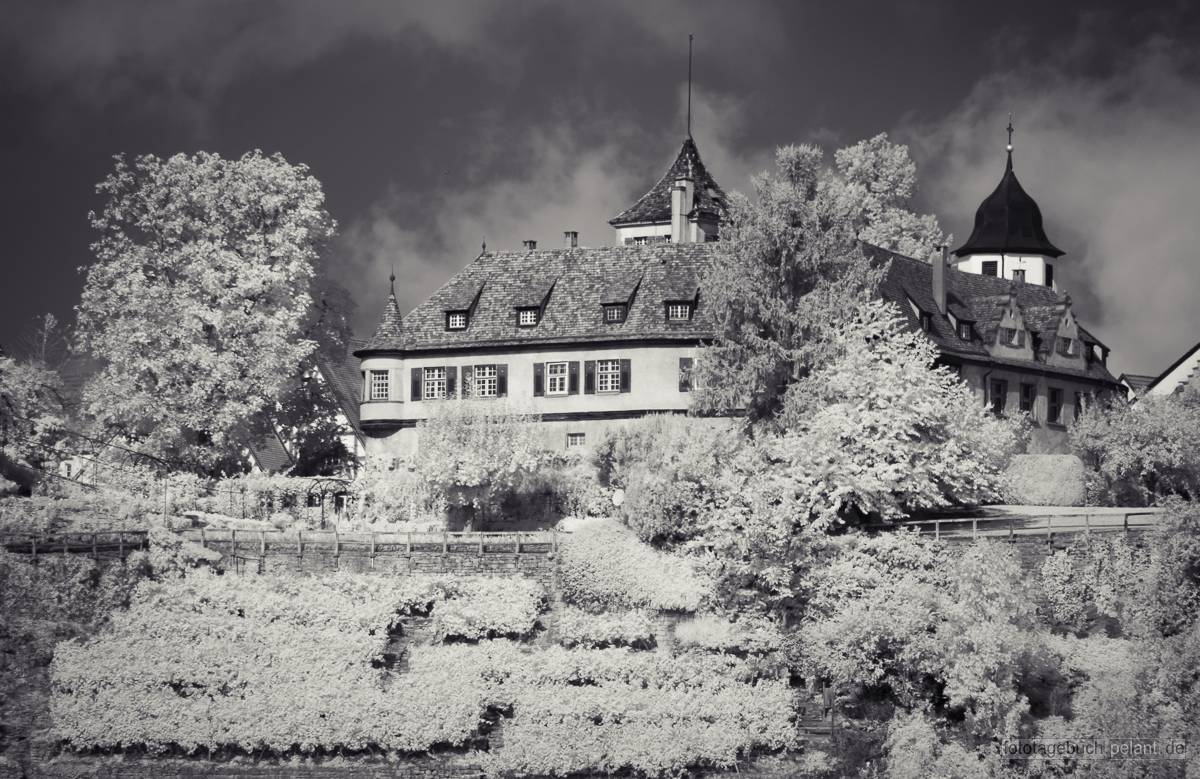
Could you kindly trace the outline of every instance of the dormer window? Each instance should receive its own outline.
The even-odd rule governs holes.
[[[604,322],[610,324],[615,324],[624,322],[626,317],[626,308],[625,304],[608,304],[603,307],[603,314]]]
[[[956,329],[958,337],[962,340],[967,341],[972,341],[972,330],[971,323],[963,321],[958,321]]]
[[[465,330],[468,325],[468,313],[464,311],[447,312],[446,326],[447,330]]]
[[[517,315],[517,323],[519,327],[532,327],[537,325],[539,320],[539,310],[536,308],[523,308],[518,310]]]
[[[1025,330],[1014,328],[1001,327],[999,331],[999,340],[1001,344],[1012,347],[1019,348],[1023,348],[1025,344]]]
[[[692,317],[692,304],[688,302],[672,302],[666,304],[666,316],[668,321],[689,321]]]

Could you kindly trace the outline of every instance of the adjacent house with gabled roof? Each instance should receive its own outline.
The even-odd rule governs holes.
[[[718,238],[727,198],[702,164],[695,142],[689,136],[667,172],[651,190],[609,222],[616,230],[616,246],[583,249],[569,231],[561,248],[539,250],[532,240],[520,251],[483,252],[407,316],[402,316],[393,290],[375,334],[354,354],[361,359],[361,424],[370,450],[410,455],[417,446],[417,423],[430,416],[434,402],[447,398],[506,399],[515,407],[542,415],[547,444],[558,448],[587,444],[612,422],[653,413],[685,413],[691,406],[691,366],[699,348],[716,334],[713,313],[707,306],[701,279],[721,247]],[[1077,321],[1069,296],[1057,294],[1051,262],[1064,254],[1046,238],[1039,207],[1020,186],[1013,171],[1010,136],[1009,157],[1001,184],[980,206],[971,238],[960,248],[928,262],[867,246],[869,255],[890,265],[880,291],[936,343],[942,363],[955,367],[984,403],[999,413],[1027,413],[1035,424],[1032,451],[1057,451],[1065,446],[1065,432],[1086,397],[1122,391],[1107,369],[1108,348]]]
[[[1181,393],[1190,388],[1200,390],[1200,343],[1198,343],[1187,351],[1162,373],[1156,377],[1151,377],[1139,394],[1141,396],[1167,396]]]

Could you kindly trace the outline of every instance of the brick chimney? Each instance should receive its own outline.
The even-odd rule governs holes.
[[[932,294],[939,312],[945,316],[947,309],[947,298],[945,277],[948,258],[948,249],[947,245],[942,245],[932,259]]]
[[[578,245],[578,231],[564,231],[563,235],[564,239],[564,248],[576,248]]]
[[[523,240],[523,247],[528,251],[532,251],[537,249],[537,241],[532,239]]]

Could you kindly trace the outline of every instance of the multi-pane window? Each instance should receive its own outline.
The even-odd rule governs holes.
[[[566,395],[568,392],[568,363],[564,362],[555,362],[551,363],[546,363],[545,370],[546,381],[545,392],[548,395]]]
[[[518,316],[518,326],[528,327],[536,325],[538,321],[538,310],[533,308],[519,309]]]
[[[982,275],[994,277],[998,275],[998,262],[993,260],[994,261],[981,261],[982,268],[981,269]]]
[[[466,312],[452,312],[447,315],[447,328],[451,330],[457,330],[466,329],[468,322],[468,317]]]
[[[566,444],[567,448],[581,447],[585,445],[586,439],[585,433],[579,432],[567,433]]]
[[[670,303],[667,307],[667,319],[670,321],[686,321],[691,319],[691,303]]]
[[[1025,337],[1024,330],[1016,328],[999,327],[1000,342],[1005,345],[1013,347],[1023,347],[1025,342]]]
[[[971,323],[959,321],[957,327],[958,337],[963,340],[968,341],[972,340],[972,332]]]
[[[1058,337],[1058,347],[1060,353],[1066,356],[1074,356],[1076,353],[1076,340],[1068,337]]]
[[[1063,421],[1062,417],[1063,405],[1063,390],[1058,388],[1048,388],[1047,413],[1047,422],[1051,424],[1056,424],[1061,425]]]
[[[993,412],[998,415],[1003,414],[1006,406],[1008,385],[1007,381],[994,379],[991,381],[990,392],[991,408]]]
[[[604,321],[608,323],[619,323],[624,321],[625,315],[625,307],[622,303],[604,306]]]
[[[597,360],[596,377],[596,386],[597,392],[620,392],[620,360]]]
[[[1020,387],[1020,411],[1028,413],[1033,413],[1037,391],[1036,384],[1022,383]]]
[[[429,400],[438,399],[445,399],[447,395],[446,367],[427,367],[423,369],[423,380],[422,397]]]
[[[473,369],[473,384],[471,391],[473,397],[486,398],[493,398],[498,396],[498,376],[497,365],[476,365]]]
[[[380,400],[388,400],[390,396],[389,377],[389,371],[385,370],[371,370],[370,375],[369,392],[368,399],[373,401]]]

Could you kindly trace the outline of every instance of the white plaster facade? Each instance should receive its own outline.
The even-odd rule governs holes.
[[[1022,274],[1025,282],[1049,287],[1058,290],[1053,275],[1053,259],[1042,255],[1004,254],[973,254],[954,260],[954,267],[961,271],[980,275],[984,275],[984,262],[996,263],[995,267],[997,271],[994,275],[1000,278],[1015,280]]]

